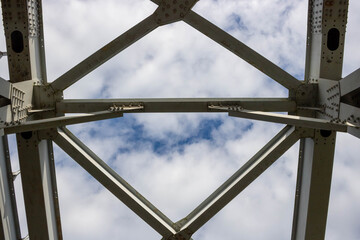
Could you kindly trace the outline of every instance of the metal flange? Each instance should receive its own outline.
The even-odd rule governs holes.
[[[159,6],[154,13],[155,19],[156,17],[156,21],[159,25],[163,25],[171,23],[182,20],[191,9],[196,3],[199,0],[162,0],[159,5]]]

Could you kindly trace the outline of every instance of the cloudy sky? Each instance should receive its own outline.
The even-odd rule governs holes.
[[[183,218],[210,194],[281,129],[283,125],[231,118],[224,114],[125,114],[124,118],[71,126],[70,130],[174,222]],[[179,22],[155,30],[64,92],[66,98],[230,97],[286,97],[288,93],[284,88],[234,55],[183,22]],[[157,7],[149,0],[44,0],[43,5],[48,81],[52,81],[95,51],[152,13]],[[303,79],[304,70],[307,6],[307,0],[202,0],[194,7],[195,11],[274,62],[299,79]],[[297,165],[298,143],[193,236],[193,240],[284,239],[290,239]],[[105,189],[55,145],[55,156],[61,215],[64,239],[69,240],[86,239],[90,240],[109,239],[161,239],[159,235]],[[326,237],[330,239],[360,239],[360,189],[357,185],[360,180],[359,170],[360,140],[346,134],[338,134]],[[360,1],[350,0],[347,33],[345,47],[343,77],[360,67],[360,54],[358,44],[360,40]],[[20,179],[16,179],[16,186],[23,236],[27,234],[26,223],[21,195]],[[4,57],[0,62],[1,77],[8,78],[6,61]],[[18,168],[16,151],[12,147],[12,164],[14,169]],[[1,32],[0,51],[5,51],[3,32]],[[10,136],[11,146],[15,145],[14,136]]]

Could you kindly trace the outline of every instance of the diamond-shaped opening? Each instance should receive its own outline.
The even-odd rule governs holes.
[[[183,135],[179,133],[163,131],[165,136],[151,134],[152,129],[128,115],[120,120],[103,121],[97,124],[91,123],[70,127],[76,135],[136,189],[174,221],[180,220],[199,204],[257,152],[266,142],[274,136],[281,127],[275,124],[256,122],[252,123],[246,120],[235,119],[221,116],[216,122],[212,119],[186,120],[181,119],[180,132],[191,129],[191,135]],[[170,117],[161,115],[162,120]],[[257,138],[261,135],[261,141]]]
[[[156,142],[157,138],[148,136],[140,130],[133,132],[121,127],[135,120],[128,115],[122,119],[102,121],[96,124],[92,123],[78,125],[71,127],[72,131],[86,144],[134,187],[172,220],[177,221],[184,217],[228,178],[269,140],[281,127],[274,124],[255,122],[249,126],[249,121],[237,119],[233,122],[230,118],[222,119],[220,126],[207,126],[211,136],[210,138],[200,134],[201,130],[194,131],[188,144],[181,143],[182,147],[170,143],[167,150],[159,150]],[[288,212],[292,213],[297,157],[297,147],[290,150],[258,179],[250,185],[250,190],[245,190],[227,207],[205,226],[205,232],[200,230],[200,239],[206,239],[208,227],[211,228],[213,222],[222,221],[221,226],[237,217],[244,223],[250,218],[254,220],[263,218],[259,226],[269,226],[273,221],[273,214],[283,207],[285,203],[291,205],[289,211],[283,211],[276,216],[277,223],[284,220],[285,216],[290,218]],[[77,219],[68,219],[74,215],[80,217],[85,215],[83,211],[85,205],[89,212],[87,219],[94,224],[101,219],[106,217],[108,207],[111,206],[114,210],[106,221],[113,219],[114,213],[123,217],[134,215],[125,210],[125,206],[103,188],[91,177],[86,174],[67,156],[61,154],[57,159],[57,171],[66,182],[59,182],[59,194],[61,206],[68,209],[62,211],[62,220],[73,222]],[[256,211],[256,208],[267,206],[270,201],[275,206],[264,211]],[[141,230],[144,226],[138,222],[133,223]],[[234,208],[239,214],[230,217],[229,212],[234,213]],[[96,207],[101,205],[110,205],[102,210]],[[81,200],[71,201],[74,190],[76,198]],[[283,233],[283,227],[273,234]],[[80,205],[78,215],[75,203]],[[255,229],[251,227],[246,231],[250,233]],[[123,220],[117,218],[113,220],[119,223]],[[115,128],[120,128],[119,132],[111,131]],[[241,223],[243,229],[249,226]],[[69,208],[69,200],[74,204]],[[261,139],[257,138],[259,134],[263,135]],[[242,213],[245,205],[248,209]],[[230,132],[238,132],[231,136]],[[81,186],[88,183],[89,187]],[[243,129],[238,127],[245,124]],[[67,186],[73,182],[72,187]],[[264,193],[269,197],[263,197]],[[89,196],[83,198],[78,196]],[[200,122],[205,123],[206,119]]]

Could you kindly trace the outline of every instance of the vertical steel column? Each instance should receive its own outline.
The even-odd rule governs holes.
[[[321,130],[317,130],[314,138],[310,138],[302,139],[300,145],[300,151],[298,177],[296,192],[296,199],[294,215],[292,239],[324,239],[325,235],[326,224],[330,191],[335,144],[336,132]]]
[[[61,232],[57,196],[54,171],[53,167],[52,144],[51,140],[39,140],[39,137],[36,132],[24,132],[17,135],[17,139],[22,183],[24,194],[24,199],[26,210],[27,221],[30,239],[61,239]]]
[[[29,234],[30,239],[40,239],[44,240],[49,239],[62,239],[55,178],[53,160],[52,143],[47,140],[40,140],[37,132],[26,132],[17,135],[17,140],[23,190]],[[18,84],[30,80],[41,85],[46,83],[46,75],[43,33],[41,0],[29,0],[25,1],[1,0],[9,66],[10,83]],[[33,87],[31,83],[21,90],[27,98],[33,96]]]
[[[324,239],[326,226],[328,207],[330,192],[336,135],[336,132],[321,130],[315,130],[313,138],[301,139],[297,186],[296,191],[292,235],[292,240],[315,239]],[[306,55],[305,78],[305,82],[317,84],[324,80],[336,84],[341,79],[343,58],[344,43],[345,31],[347,19],[348,1],[318,0],[309,0],[307,50]],[[327,99],[322,99],[321,93],[318,101],[314,105],[327,104]],[[329,118],[333,120],[337,118],[336,114],[327,116],[323,114],[315,117],[322,117]],[[323,91],[321,87],[319,83],[319,91]]]
[[[15,199],[13,181],[12,172],[10,162],[9,152],[8,147],[7,136],[0,136],[0,219],[0,239],[13,240],[17,240],[21,238]]]

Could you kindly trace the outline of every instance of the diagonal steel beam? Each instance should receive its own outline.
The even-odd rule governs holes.
[[[252,110],[278,112],[292,112],[296,110],[296,103],[288,98],[157,98],[159,99],[154,98],[150,99],[73,99],[63,100],[57,103],[56,106],[58,113],[84,113],[100,111],[107,109],[114,105],[120,106],[124,105],[129,106],[135,106],[140,105],[144,108],[137,112],[202,112],[217,111],[215,110],[209,110],[209,106],[215,105],[226,106],[231,106],[235,105]]]
[[[301,83],[301,82],[285,71],[267,59],[244,44],[212,23],[207,20],[196,13],[191,11],[184,17],[184,22],[185,22],[199,31],[221,45],[241,58],[283,86],[288,89],[296,89]]]
[[[41,130],[51,128],[55,128],[61,126],[76,124],[88,122],[93,121],[103,120],[113,118],[122,117],[124,113],[120,112],[116,112],[104,111],[103,112],[99,112],[88,114],[81,114],[74,116],[65,116],[49,118],[45,119],[28,121],[24,123],[17,125],[5,127],[3,131],[7,134],[10,134],[30,131]]]
[[[122,110],[115,110],[113,111],[109,110],[91,113],[85,114],[80,114],[73,116],[63,116],[44,119],[28,121],[19,125],[9,126],[4,128],[4,132],[7,134],[17,133],[22,132],[38,130],[51,128],[55,128],[61,126],[76,124],[88,122],[108,119],[115,118],[123,116],[124,111],[133,110],[137,110],[142,109],[141,105],[140,107],[133,107],[125,108]]]
[[[84,144],[78,139],[68,130],[65,128],[60,128],[57,135],[54,140],[57,145],[61,148],[89,173],[135,213],[146,222],[155,230],[164,237],[166,238],[176,233],[174,223],[141,195],[130,185],[123,179]]]
[[[221,109],[229,112],[229,116],[257,120],[265,121],[269,122],[280,123],[290,125],[301,127],[319,129],[330,130],[334,130],[343,132],[347,132],[348,126],[349,125],[343,124],[330,122],[329,120],[315,118],[298,116],[294,115],[287,115],[275,113],[270,113],[258,111],[252,111],[248,110],[214,106],[209,108],[214,109]]]
[[[186,217],[178,223],[181,225],[180,231],[190,235],[194,233],[223,208],[269,167],[273,163],[295,143],[300,138],[294,127],[287,126],[283,129],[246,163],[233,175],[201,204]]]
[[[158,25],[156,22],[155,16],[152,14],[129,30],[118,37],[97,51],[74,67],[50,84],[54,91],[62,91],[64,90],[98,67],[132,44],[140,39],[158,27]]]
[[[359,68],[353,72],[339,81],[340,87],[341,96],[344,96],[352,92],[355,92],[359,93],[360,89],[360,68]]]

